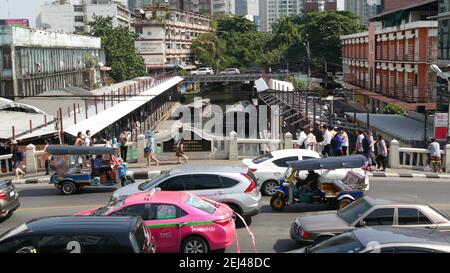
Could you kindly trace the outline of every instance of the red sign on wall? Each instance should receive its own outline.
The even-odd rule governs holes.
[[[448,134],[448,114],[446,113],[436,113],[434,117],[434,131],[435,139],[438,140],[447,140]]]

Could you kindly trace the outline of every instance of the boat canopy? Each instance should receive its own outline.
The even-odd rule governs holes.
[[[316,159],[311,159],[287,162],[290,167],[294,169],[299,171],[304,170],[317,170],[324,169],[331,170],[335,169],[356,168],[363,168],[368,165],[368,161],[366,157],[362,155],[352,155],[350,156],[331,157]]]

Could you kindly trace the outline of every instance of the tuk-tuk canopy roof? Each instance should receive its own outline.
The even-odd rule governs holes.
[[[47,152],[52,155],[98,155],[113,154],[115,153],[114,148],[105,147],[91,146],[85,146],[63,145],[49,145],[47,149]]]
[[[369,163],[366,157],[362,155],[350,155],[352,156],[331,157],[316,159],[311,159],[296,161],[287,162],[289,166],[298,171],[305,170],[317,170],[324,169],[331,170],[335,169],[352,168],[360,168],[364,167]]]

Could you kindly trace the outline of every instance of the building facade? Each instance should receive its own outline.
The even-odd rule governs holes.
[[[305,0],[303,4],[303,12],[305,13],[321,11],[336,11],[337,9],[337,2],[334,0]]]
[[[70,33],[76,33],[89,32],[89,28],[88,23],[91,22],[94,15],[99,16],[109,16],[113,18],[113,26],[117,27],[120,26],[128,28],[131,28],[131,25],[133,13],[125,6],[119,2],[108,0],[89,0],[84,4],[82,0],[75,1],[46,3],[40,7],[40,13],[36,20],[36,27],[39,29],[43,29],[55,31],[60,31]]]
[[[358,0],[345,0],[344,5],[344,10],[346,11],[350,11],[356,14],[360,17],[360,22],[364,25],[368,25],[369,21],[370,18],[378,14],[378,12],[380,9],[380,5],[377,5],[377,0],[362,1]]]
[[[212,1],[213,5],[213,14],[216,15],[222,15],[235,14],[235,0],[214,0]]]
[[[185,12],[170,9],[168,5],[164,6],[146,5],[145,18],[136,20],[133,26],[140,37],[135,44],[137,50],[144,59],[147,69],[153,72],[169,69],[173,69],[179,66],[186,66],[194,63],[191,57],[191,48],[193,39],[203,33],[212,32],[211,25],[211,17],[203,16],[197,13]]]
[[[259,0],[235,0],[235,14],[238,15],[254,17],[255,16],[259,16]]]
[[[211,16],[213,13],[213,0],[168,0],[163,2],[163,4],[168,4],[171,9],[182,11],[193,12],[203,15]],[[144,9],[145,4],[152,4],[162,3],[162,1],[156,0],[128,0],[128,5],[131,10],[140,9]]]
[[[105,57],[104,52],[101,48],[101,42],[100,38],[28,29],[20,27],[6,26],[0,26],[0,96],[14,99],[20,96],[34,96],[47,91],[70,87],[85,87],[92,79],[92,75],[99,75],[98,67],[105,64]]]
[[[287,16],[298,15],[302,14],[303,6],[303,0],[260,0],[259,5],[260,27],[261,32],[272,32],[272,25],[278,21],[282,17]]]
[[[436,20],[420,20],[429,17],[428,10],[422,4],[402,11],[402,16],[397,16],[398,12],[386,13],[380,17],[376,17],[369,24],[368,32],[358,33],[341,37],[344,79],[346,87],[355,91],[354,99],[357,104],[372,112],[376,112],[388,104],[396,104],[407,110],[416,110],[418,106],[424,106],[430,110],[436,109],[434,81],[436,77],[429,66],[437,60],[438,25]]]

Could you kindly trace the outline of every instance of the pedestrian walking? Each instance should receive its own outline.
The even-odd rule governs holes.
[[[441,155],[440,146],[438,142],[437,142],[435,138],[431,138],[431,142],[429,146],[428,145],[428,149],[430,153],[431,161],[431,165],[434,172],[442,172],[441,167]]]
[[[349,154],[349,138],[347,134],[343,128],[342,129],[342,136],[343,140],[342,149],[342,154],[345,156]]]
[[[308,135],[307,133],[306,145],[306,149],[315,151],[314,150],[314,147],[316,143],[317,143],[316,138],[312,132],[312,130],[311,129],[307,129]]]
[[[305,149],[306,147],[305,143],[306,143],[307,136],[304,130],[304,128],[301,128],[300,131],[298,138],[297,143],[299,147],[299,149]]]
[[[325,156],[331,156],[331,134],[327,125],[324,125],[323,128],[324,134],[323,132],[324,139],[323,144],[324,148],[322,152],[322,155]]]
[[[124,129],[123,128],[122,132],[119,137],[120,145],[121,157],[124,163],[125,162],[126,162],[128,148],[129,136],[129,132]]]
[[[318,152],[322,152],[323,148],[323,143],[324,139],[322,129],[321,131],[320,123],[316,122],[315,124],[312,132],[316,138],[316,142],[317,142],[315,151],[316,150]]]
[[[21,174],[23,179],[27,173],[21,169],[20,166],[20,165],[24,158],[24,154],[22,150],[19,148],[17,144],[18,144],[16,140],[12,140],[11,145],[11,149],[12,159],[11,157],[13,170],[17,180]]]
[[[149,131],[148,130],[145,134],[146,141],[146,145],[144,149],[144,157],[146,158],[148,167],[151,166],[151,162],[154,161],[156,164],[156,166],[159,166],[160,162],[156,157],[155,154],[155,144],[153,132]]]
[[[181,158],[184,158],[186,164],[188,161],[188,157],[184,152],[184,143],[183,128],[181,127],[180,126],[178,135],[174,139],[176,147],[176,155],[178,158],[178,164],[181,164]]]
[[[75,140],[74,145],[77,146],[82,146],[84,143],[84,139],[83,134],[82,132],[78,132],[77,134],[77,138]]]
[[[44,160],[45,170],[45,174],[48,175],[50,174],[50,162],[52,157],[48,152],[48,148],[50,144],[50,140],[46,139],[45,142],[45,146],[43,151],[44,151],[42,158],[43,162]]]
[[[368,171],[372,172],[373,159],[371,155],[372,151],[371,148],[371,144],[372,144],[370,139],[371,135],[370,132],[366,131],[365,134],[364,139],[363,139],[361,144],[363,151],[363,153],[362,153],[366,158],[368,161],[368,165],[367,169]]]
[[[363,131],[358,129],[359,130],[356,130],[357,137],[356,141],[356,145],[355,152],[357,154],[363,154],[363,151],[362,142],[365,137],[365,134],[364,136]]]
[[[91,132],[92,131],[88,130],[87,129],[86,134],[84,138],[84,145],[87,146],[93,146],[92,135],[91,137]]]
[[[382,135],[378,135],[377,142],[376,140],[377,151],[377,155],[376,159],[377,165],[377,171],[381,169],[379,168],[382,167],[381,171],[386,171],[386,160],[388,153],[386,143]]]
[[[344,141],[343,136],[343,128],[338,128],[337,132],[334,138],[334,145],[335,143],[334,150],[334,155],[337,156],[341,156],[343,155],[343,151],[342,149]]]

